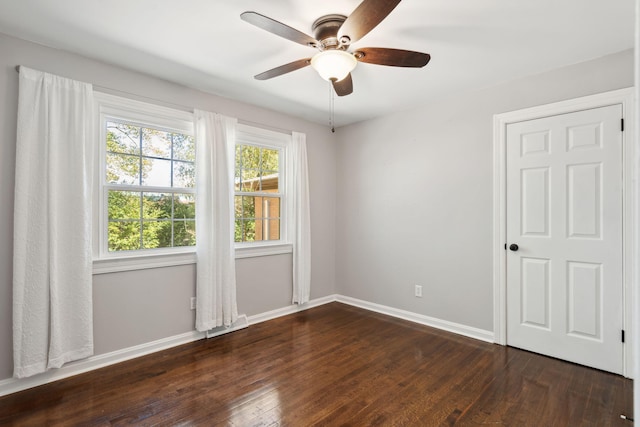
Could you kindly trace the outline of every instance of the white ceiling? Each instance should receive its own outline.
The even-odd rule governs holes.
[[[265,81],[254,80],[253,75],[295,60],[312,56],[314,50],[271,34],[242,21],[239,16],[244,11],[256,11],[311,35],[311,23],[320,16],[333,13],[349,15],[361,0],[323,0],[315,2],[300,0],[55,0],[0,0],[0,32],[119,65],[205,91],[283,112],[323,124],[328,122],[329,86],[309,67]],[[426,52],[432,55],[431,62],[423,69],[405,69],[360,63],[353,73],[354,94],[335,99],[336,125],[342,125],[425,104],[460,92],[478,89],[516,78],[599,57],[633,47],[634,20],[634,0],[403,0],[381,24],[356,43],[353,47],[388,47]]]

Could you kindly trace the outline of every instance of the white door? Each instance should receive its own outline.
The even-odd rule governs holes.
[[[622,239],[622,105],[614,105],[507,125],[507,344],[513,346],[619,374],[623,373],[623,346],[621,338],[623,320]]]

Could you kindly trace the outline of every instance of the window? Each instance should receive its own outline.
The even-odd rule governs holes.
[[[101,196],[98,257],[152,254],[167,254],[194,250],[196,238],[195,203],[195,146],[191,114],[101,94],[99,100],[100,116],[100,153],[101,167],[99,180]]]
[[[99,114],[99,146],[96,154],[100,165],[95,176],[94,274],[194,263],[196,237],[195,200],[195,143],[193,133],[193,114],[102,93],[95,93]],[[289,179],[287,165],[288,148],[291,142],[291,135],[238,124],[236,135],[235,172],[235,227],[236,257],[240,258],[291,252],[292,246],[288,238]]]
[[[239,124],[236,137],[234,184],[235,196],[235,241],[238,248],[287,244],[287,185],[288,181],[286,171],[287,148],[291,139],[290,135],[265,130]]]

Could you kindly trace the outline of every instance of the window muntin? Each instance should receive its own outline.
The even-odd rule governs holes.
[[[191,247],[195,245],[195,142],[193,136],[183,131],[170,130],[156,125],[105,116],[102,122],[104,127],[105,173],[103,177],[106,210],[105,233],[106,253],[152,249]]]

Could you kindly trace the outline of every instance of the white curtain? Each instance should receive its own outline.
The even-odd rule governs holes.
[[[222,325],[228,326],[235,322],[237,317],[234,234],[234,194],[233,190],[236,119],[204,111],[195,110],[196,144],[196,213],[197,235],[196,241],[197,263],[197,281],[196,328],[200,331],[206,331]]]
[[[67,362],[84,358],[93,354],[92,292],[92,255],[91,248],[93,133],[93,94],[91,85],[20,67],[16,154],[14,226],[13,305],[14,376],[18,378],[30,376],[52,368],[58,368]]]
[[[292,137],[291,163],[292,173],[292,183],[293,193],[291,198],[292,202],[293,220],[293,303],[303,304],[309,301],[310,294],[311,270],[310,212],[306,137],[305,133],[293,132]]]

